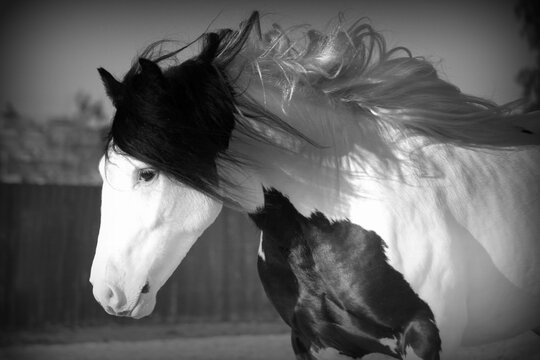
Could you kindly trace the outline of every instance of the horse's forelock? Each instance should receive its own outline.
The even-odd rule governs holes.
[[[142,60],[130,70],[123,81],[126,94],[121,103],[115,103],[117,109],[110,132],[108,146],[112,145],[123,153],[146,163],[188,186],[214,197],[220,197],[217,187],[216,159],[227,147],[234,124],[234,115],[235,107],[230,89],[224,77],[218,73],[219,69],[207,62],[192,59],[161,72],[155,63],[150,60]]]

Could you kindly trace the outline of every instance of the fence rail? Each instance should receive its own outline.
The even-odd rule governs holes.
[[[106,314],[93,298],[88,280],[99,227],[100,188],[92,186],[37,185],[21,184],[0,184],[0,329],[24,329],[55,325],[79,326],[104,324],[114,322],[126,323],[132,320],[115,318]],[[277,315],[269,303],[259,282],[256,267],[256,256],[258,244],[258,232],[246,216],[224,209],[216,221],[196,243],[186,258],[159,293],[157,305],[153,315],[138,322],[164,322],[171,323],[183,321],[236,321],[275,320]]]

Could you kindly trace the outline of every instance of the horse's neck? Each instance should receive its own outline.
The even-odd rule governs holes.
[[[427,191],[438,188],[444,189],[450,186],[454,189],[459,188],[463,194],[475,190],[477,196],[484,191],[481,184],[481,172],[495,172],[491,175],[503,183],[506,176],[500,163],[502,158],[508,158],[510,162],[521,161],[520,151],[469,150],[448,145],[435,145],[422,147],[422,136],[409,138],[396,145],[393,139],[382,139],[380,134],[375,131],[369,133],[369,127],[356,129],[352,127],[348,136],[357,136],[358,141],[349,147],[349,153],[333,156],[332,149],[318,149],[311,148],[307,151],[295,152],[284,150],[272,145],[248,141],[231,143],[233,151],[251,156],[260,166],[232,176],[232,182],[243,185],[239,188],[246,201],[242,205],[246,211],[251,212],[264,206],[262,187],[275,188],[288,197],[299,212],[307,216],[317,209],[331,218],[351,217],[352,208],[360,198],[395,198],[400,191],[422,188]],[[458,203],[464,200],[460,198],[452,200]]]
[[[240,184],[235,191],[241,192],[235,198],[244,197],[242,205],[246,211],[253,211],[264,205],[262,187],[274,188],[285,194],[304,216],[318,209],[330,217],[350,217],[352,204],[359,198],[390,197],[409,185],[434,187],[433,181],[440,182],[449,174],[466,170],[470,156],[457,156],[446,162],[444,153],[456,147],[449,145],[424,146],[428,140],[420,135],[404,137],[401,129],[381,128],[379,123],[361,110],[341,103],[335,104],[322,97],[318,102],[314,100],[315,95],[295,98],[285,105],[278,90],[251,86],[248,91],[250,97],[263,105],[265,110],[274,114],[321,146],[314,146],[286,134],[282,130],[261,124],[251,124],[257,129],[283,146],[270,145],[234,130],[230,146],[231,154],[240,154],[242,158],[249,159],[260,166],[227,175],[231,183]],[[474,154],[471,158],[483,158],[483,153],[461,149],[458,154]]]
[[[410,186],[417,186],[426,178],[433,178],[441,175],[445,170],[441,169],[427,158],[425,153],[420,149],[410,153],[404,150],[410,148],[416,148],[418,143],[422,139],[411,139],[410,144],[405,144],[402,149],[393,151],[392,158],[362,148],[358,146],[350,153],[339,158],[339,165],[329,161],[323,164],[295,158],[287,158],[287,154],[282,158],[280,163],[274,165],[279,166],[279,171],[274,171],[269,168],[263,168],[259,173],[262,185],[268,188],[274,188],[288,196],[291,202],[303,216],[307,216],[316,210],[323,212],[328,217],[334,219],[351,218],[359,201],[363,199],[370,203],[379,201],[386,202],[397,194],[401,188],[406,188]],[[275,157],[275,162],[280,161],[280,157]]]
[[[299,212],[307,216],[317,209],[331,218],[345,218],[350,216],[351,210],[352,198],[373,196],[373,188],[377,183],[389,180],[394,181],[401,176],[402,164],[388,144],[382,139],[375,126],[358,126],[351,122],[335,122],[331,127],[331,131],[310,132],[323,147],[319,148],[306,144],[302,144],[303,148],[292,151],[250,139],[245,139],[231,143],[231,153],[237,153],[254,160],[259,166],[242,171],[230,172],[227,176],[232,183],[241,184],[238,188],[243,198],[242,207],[248,212],[252,212],[264,206],[263,188],[275,188],[288,197]],[[338,142],[337,134],[345,134],[345,141]],[[241,137],[233,134],[233,138]]]

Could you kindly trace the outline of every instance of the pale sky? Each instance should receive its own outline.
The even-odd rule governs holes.
[[[84,1],[76,0],[0,0],[0,109],[10,100],[19,111],[38,119],[72,113],[75,109],[74,95],[78,91],[88,92],[95,99],[106,99],[96,69],[101,65],[119,77],[127,71],[134,55],[151,42],[163,38],[170,38],[188,41],[201,34],[215,18],[211,28],[236,27],[253,9],[268,14],[262,24],[277,22],[285,26],[308,23],[320,29],[341,11],[350,20],[367,16],[376,30],[382,30],[391,46],[405,45],[416,55],[422,55],[435,62],[446,78],[468,93],[500,102],[511,101],[521,96],[521,89],[514,80],[519,69],[532,62],[532,56],[524,39],[519,36],[520,25],[515,18],[512,1],[496,1],[378,0],[374,1],[354,0],[309,1],[259,0],[210,1],[182,0],[127,1],[103,0]],[[107,101],[108,115],[113,114]]]

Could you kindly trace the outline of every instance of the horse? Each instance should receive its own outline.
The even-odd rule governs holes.
[[[263,33],[259,14],[255,11],[236,30],[224,29],[206,32],[185,47],[163,40],[153,43],[138,55],[121,82],[103,68],[98,69],[106,91],[116,109],[99,169],[103,179],[100,229],[90,277],[94,296],[108,314],[140,318],[152,313],[157,292],[225,205],[248,214],[261,232],[257,266],[264,289],[281,317],[291,328],[291,343],[297,359],[317,359],[332,351],[347,358],[359,358],[374,352],[400,359],[451,359],[460,347],[493,342],[535,329],[540,323],[540,185],[540,114],[523,112],[518,102],[501,105],[465,93],[439,76],[432,63],[402,47],[388,48],[382,35],[364,18],[350,24],[341,18],[324,32],[305,26],[285,28],[275,24]],[[178,56],[197,43],[200,52],[182,61]]]

